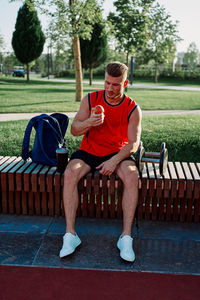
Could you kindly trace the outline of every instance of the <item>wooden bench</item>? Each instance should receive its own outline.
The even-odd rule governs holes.
[[[200,163],[192,163],[168,162],[168,169],[164,177],[159,176],[159,169],[158,165],[149,163],[146,164],[139,180],[139,198],[137,212],[137,216],[139,220],[150,220],[200,222]],[[26,162],[20,157],[7,157],[0,156],[0,213],[7,214],[39,215],[48,216],[64,216],[62,201],[63,175],[58,172],[56,168],[34,163],[30,161]],[[108,178],[106,175],[101,176],[97,171],[95,174],[88,173],[79,183],[79,199],[78,216],[102,218],[122,218],[122,201],[123,185],[121,180],[114,174]]]

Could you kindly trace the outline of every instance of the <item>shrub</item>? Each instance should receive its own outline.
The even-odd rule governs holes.
[[[75,73],[74,69],[66,69],[68,70],[63,70],[59,72],[58,72],[55,74],[54,74],[56,78],[65,77],[71,77],[69,78],[74,77],[75,77]]]
[[[166,79],[191,80],[195,80],[199,81],[200,79],[200,71],[199,69],[193,70],[175,70],[173,73],[172,69],[166,68],[159,70],[159,78],[162,79]],[[136,78],[142,78],[147,79],[147,78],[151,79],[154,78],[154,69],[152,68],[146,68],[142,69],[135,69],[134,72],[133,76]]]

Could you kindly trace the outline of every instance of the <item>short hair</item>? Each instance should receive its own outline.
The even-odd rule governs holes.
[[[120,62],[116,61],[114,62],[110,62],[106,67],[106,73],[111,76],[113,77],[117,77],[122,76],[124,82],[127,79],[128,67],[124,64]]]

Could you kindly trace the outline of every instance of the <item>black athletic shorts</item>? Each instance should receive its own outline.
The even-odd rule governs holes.
[[[72,154],[70,160],[75,159],[80,159],[82,160],[91,167],[91,170],[92,172],[96,171],[96,167],[100,165],[103,162],[109,159],[116,154],[117,154],[117,152],[106,156],[101,157],[93,155],[83,150],[78,150],[73,153]],[[128,160],[135,161],[135,158],[132,156],[126,158],[123,160]]]

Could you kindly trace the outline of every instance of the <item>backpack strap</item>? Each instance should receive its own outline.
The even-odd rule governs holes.
[[[29,151],[30,138],[32,130],[32,128],[36,126],[37,122],[41,119],[42,119],[49,116],[45,114],[41,114],[41,115],[33,117],[29,122],[26,128],[24,135],[24,137],[22,145],[22,157],[25,161],[26,160],[30,157],[31,157],[31,151]]]
[[[29,122],[27,126],[25,131],[24,136],[22,147],[22,157],[25,161],[26,160],[30,157],[29,147],[30,141],[30,137],[33,126],[35,126],[35,125],[37,121],[39,117],[40,119],[40,116],[35,116],[37,117],[33,117]]]
[[[49,116],[54,119],[54,120],[57,124],[59,132],[59,135],[61,142],[60,142],[63,147],[67,146],[64,144],[66,143],[65,136],[66,131],[68,127],[69,121],[69,119],[67,115],[60,113],[54,113]]]
[[[59,130],[59,131],[53,126],[52,125],[49,121],[49,120],[44,118],[43,121],[44,121],[49,124],[47,125],[50,126],[53,131],[58,142],[59,143],[61,144],[63,140],[62,134],[59,123],[58,122],[55,118],[54,121],[57,125]]]

